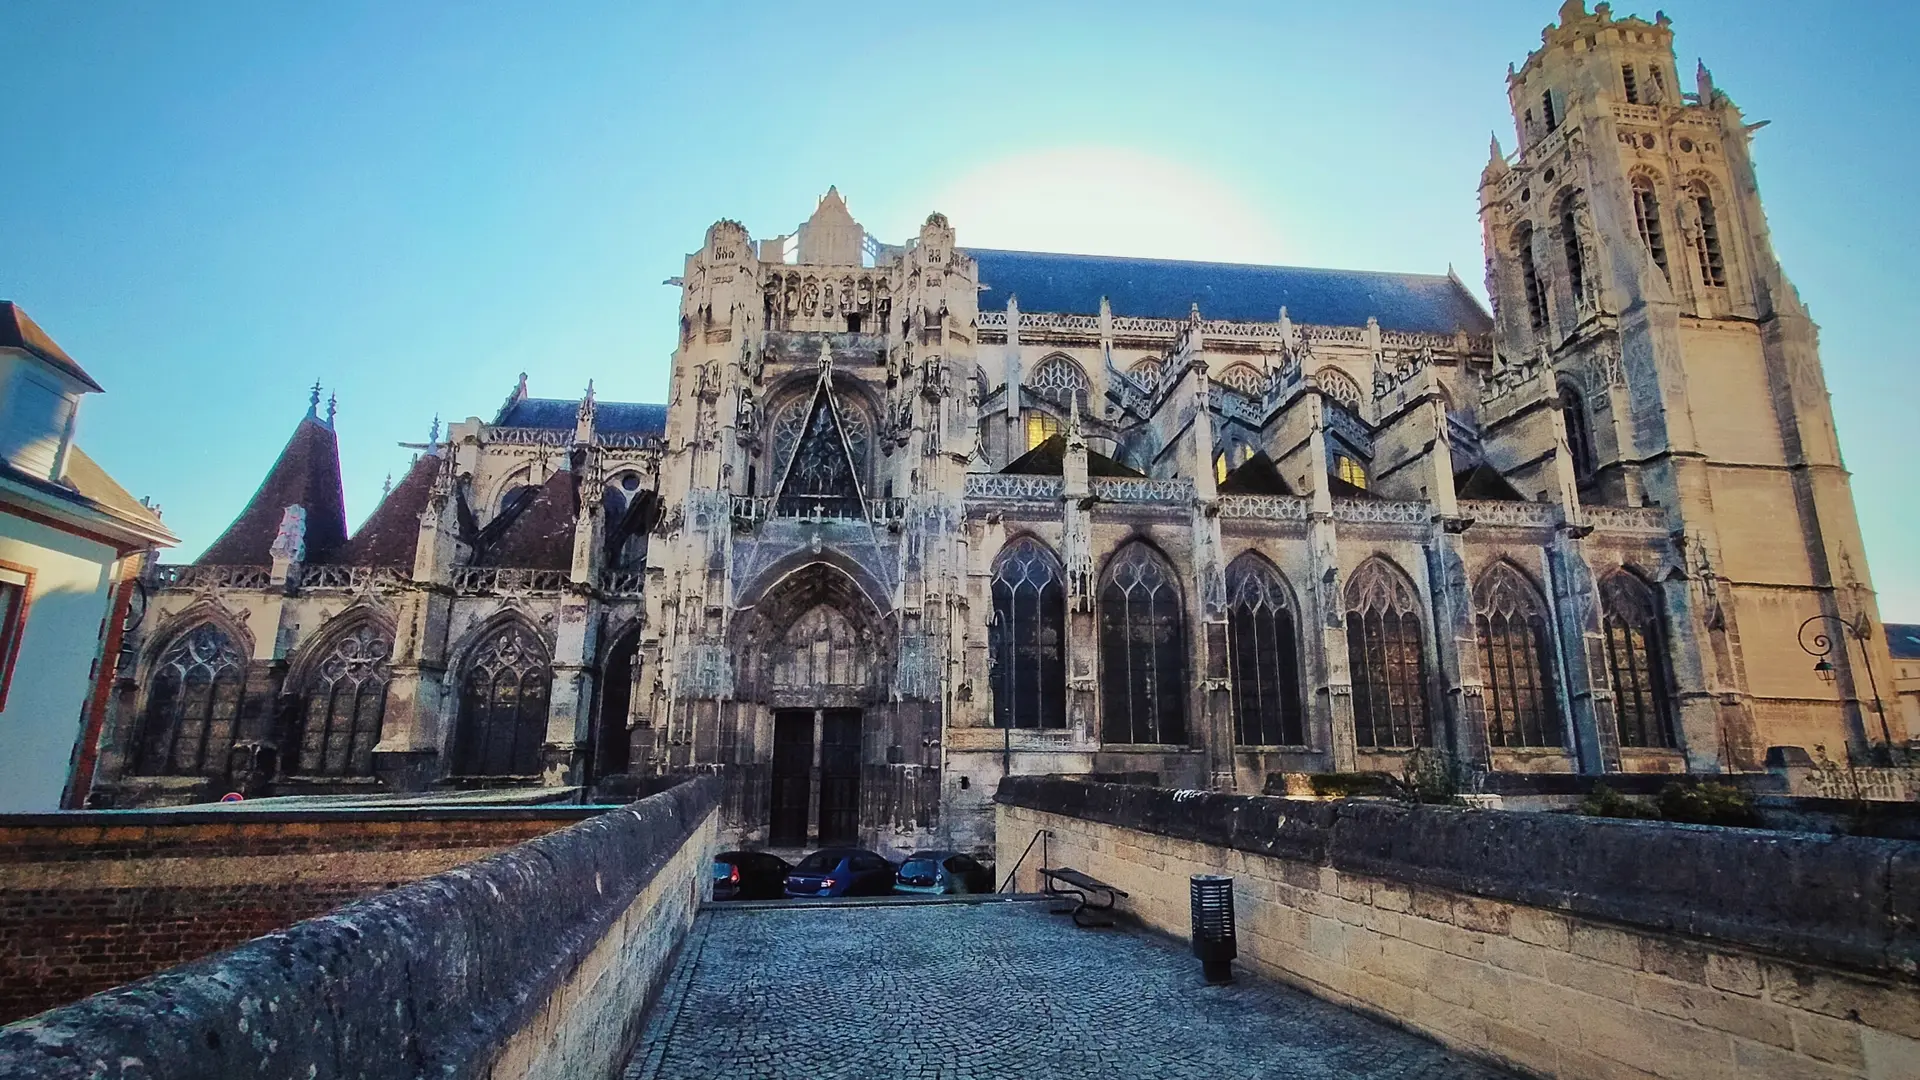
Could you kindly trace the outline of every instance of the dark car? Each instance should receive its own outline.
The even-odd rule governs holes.
[[[713,863],[713,900],[742,900],[779,899],[783,896],[785,879],[792,866],[784,860],[767,852],[729,851],[716,856]]]
[[[993,889],[993,873],[969,855],[950,851],[924,851],[912,854],[902,863],[897,875],[896,890],[904,893],[943,894],[991,893]]]
[[[895,872],[893,864],[874,852],[856,848],[827,848],[808,855],[786,876],[785,893],[788,897],[799,898],[888,895],[893,891]]]

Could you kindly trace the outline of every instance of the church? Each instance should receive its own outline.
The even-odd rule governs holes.
[[[1870,758],[1910,738],[1877,700],[1892,676],[1810,318],[1773,254],[1749,150],[1753,126],[1703,68],[1682,83],[1669,26],[1570,0],[1508,83],[1516,150],[1494,143],[1479,185],[1490,312],[1454,277],[979,249],[939,212],[898,244],[867,234],[836,189],[792,233],[755,240],[737,221],[718,221],[684,263],[674,365],[660,405],[535,395],[525,375],[495,412],[436,432],[358,530],[346,528],[332,409],[317,394],[252,500],[194,564],[154,567],[123,655],[94,804],[165,805],[223,796],[640,786],[694,773],[719,775],[734,841],[755,846],[992,849],[992,796],[1006,774],[1088,774],[1226,792],[1310,790],[1314,773],[1403,772],[1411,755],[1445,762],[1486,787],[1547,774],[1728,773],[1762,769],[1771,746]]]

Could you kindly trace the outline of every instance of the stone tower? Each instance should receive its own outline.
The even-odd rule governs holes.
[[[1702,66],[1683,92],[1668,19],[1614,18],[1608,5],[1568,0],[1536,51],[1507,80],[1519,151],[1507,159],[1496,138],[1480,191],[1489,292],[1495,306],[1497,367],[1537,370],[1536,423],[1554,423],[1560,450],[1536,465],[1570,479],[1578,506],[1663,506],[1681,554],[1676,566],[1641,568],[1661,586],[1677,641],[1676,664],[1689,747],[1721,747],[1721,767],[1753,768],[1768,745],[1824,746],[1834,755],[1904,738],[1877,709],[1874,685],[1889,686],[1890,667],[1822,371],[1815,327],[1772,251],[1749,148],[1755,130]],[[1816,634],[1830,644],[1829,669],[1815,664]]]

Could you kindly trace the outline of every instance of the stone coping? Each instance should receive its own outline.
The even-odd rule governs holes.
[[[718,807],[719,781],[706,776],[519,845],[507,851],[354,903],[231,949],[0,1029],[0,1076],[75,1078],[123,1074],[130,1062],[148,1077],[466,1078],[484,1078],[507,1040],[537,1020],[550,995],[578,969],[613,925]]]
[[[1203,844],[1572,913],[1870,972],[1914,977],[1920,973],[1920,842],[1590,818],[1551,813],[1472,810],[1357,800],[1325,802],[1105,784],[1036,776],[1004,778],[995,799],[1001,803]]]
[[[524,820],[580,821],[620,808],[619,804],[534,804],[514,806],[464,806],[284,807],[267,810],[196,809],[178,808],[66,811],[0,814],[0,830],[21,829],[133,828],[212,825],[227,826],[325,822],[517,821]]]

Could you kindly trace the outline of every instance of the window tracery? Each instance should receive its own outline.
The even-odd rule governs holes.
[[[1228,644],[1232,673],[1231,686],[1236,743],[1244,745],[1304,745],[1305,738],[1295,616],[1290,594],[1278,571],[1257,555],[1245,554],[1231,562],[1225,575],[1229,601]]]
[[[552,667],[546,647],[530,628],[515,620],[492,629],[476,646],[461,683],[460,711],[455,743],[454,774],[467,776],[532,775],[541,772],[541,749],[546,731]]]
[[[994,619],[989,628],[990,676],[996,726],[1035,729],[1065,728],[1065,661],[1066,592],[1060,563],[1042,543],[1029,536],[1010,543],[995,562],[992,587]]]
[[[1695,206],[1697,235],[1695,245],[1703,281],[1708,287],[1723,288],[1727,283],[1723,256],[1717,226],[1717,217],[1710,190],[1704,181],[1696,180],[1689,184],[1687,194]]]
[[[1577,481],[1584,483],[1592,479],[1596,468],[1596,456],[1589,417],[1582,397],[1576,388],[1569,384],[1561,384],[1559,404],[1564,423],[1573,472]]]
[[[1543,600],[1529,581],[1510,564],[1500,562],[1487,569],[1474,589],[1475,625],[1483,669],[1490,744],[1505,747],[1563,747],[1564,734],[1555,699],[1550,643]]]
[[[1348,582],[1345,594],[1348,649],[1356,743],[1364,748],[1393,748],[1431,745],[1423,635],[1417,594],[1406,576],[1383,559],[1373,557],[1356,570]]]
[[[1077,398],[1083,411],[1088,407],[1089,381],[1084,371],[1077,362],[1062,354],[1054,354],[1042,360],[1036,367],[1031,377],[1026,380],[1026,386],[1064,405],[1072,398]]]
[[[1659,203],[1652,178],[1644,174],[1636,174],[1631,181],[1636,225],[1641,239],[1650,257],[1663,276],[1669,276],[1668,266],[1661,225]]]
[[[784,471],[803,434],[808,431],[812,394],[794,399],[783,406],[770,428],[772,462],[776,478]],[[841,402],[837,412],[855,468],[863,478],[867,475],[872,428],[863,409]]]
[[[1359,385],[1353,378],[1337,367],[1327,366],[1319,369],[1314,373],[1315,381],[1325,394],[1358,415],[1361,407],[1362,397]]]
[[[1548,320],[1545,293],[1538,271],[1533,248],[1533,230],[1531,225],[1523,223],[1516,232],[1514,240],[1515,250],[1519,265],[1530,328],[1536,331],[1544,330]]]
[[[390,674],[389,663],[393,646],[391,635],[370,622],[337,639],[307,678],[302,691],[303,704],[297,771],[302,776],[372,776],[372,751],[380,736]]]
[[[1215,381],[1244,395],[1256,399],[1262,397],[1266,391],[1267,377],[1251,365],[1243,363],[1236,363],[1225,370]]]
[[[1610,680],[1614,693],[1620,742],[1623,746],[1671,748],[1676,745],[1670,692],[1671,682],[1661,610],[1653,590],[1638,578],[1620,570],[1602,581],[1601,596]]]
[[[1150,546],[1136,541],[1121,549],[1108,563],[1100,596],[1100,633],[1102,681],[1102,724],[1104,741],[1112,743],[1177,744],[1186,742],[1186,646],[1181,596],[1170,567]]]
[[[150,679],[137,772],[149,775],[196,775],[224,773],[235,736],[246,676],[246,658],[230,636],[213,622],[204,622],[178,637],[159,657]]]
[[[1587,301],[1587,284],[1580,226],[1574,197],[1570,195],[1563,200],[1559,223],[1562,231],[1564,253],[1572,295],[1577,305]]]

